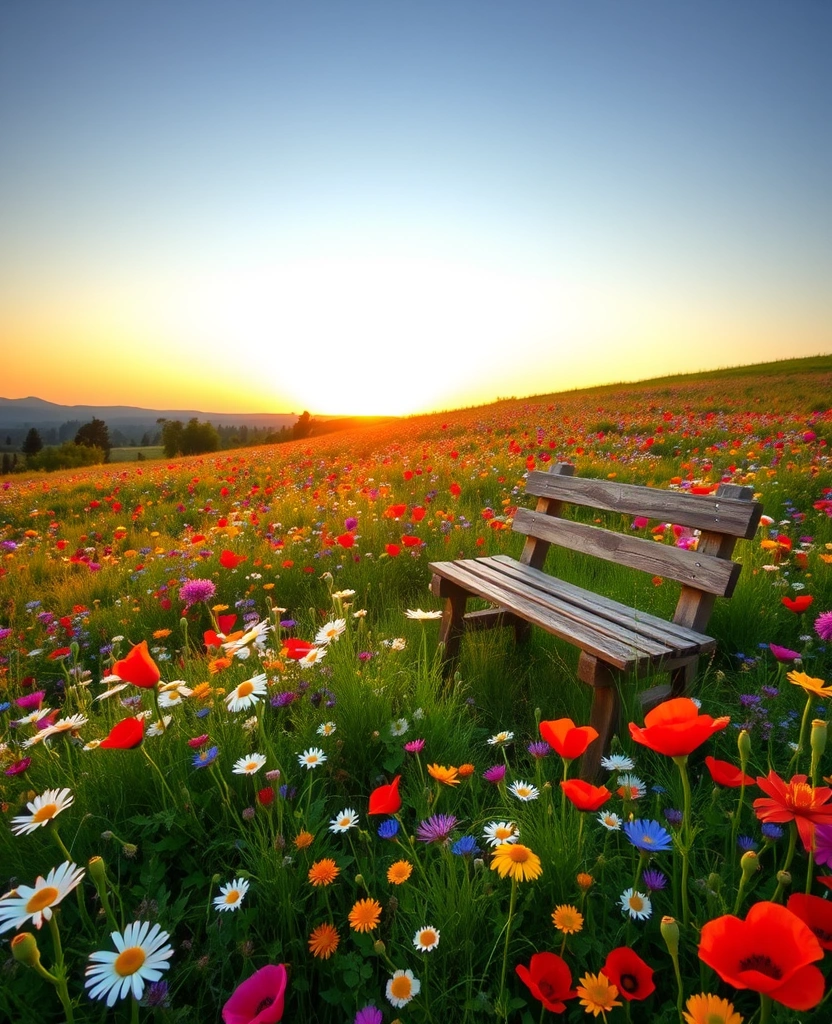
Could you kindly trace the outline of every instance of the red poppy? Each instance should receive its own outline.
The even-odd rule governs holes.
[[[384,512],[384,516],[388,518],[397,519],[401,518],[405,513],[407,508],[407,504],[396,504],[388,507]]]
[[[609,952],[601,971],[617,987],[620,994],[624,999],[640,1001],[650,996],[655,990],[653,979],[653,969],[631,948],[623,946]]]
[[[814,831],[817,824],[832,825],[832,806],[828,803],[832,794],[832,787],[813,787],[805,775],[796,775],[787,783],[771,770],[767,777],[757,777],[757,784],[768,796],[755,799],[753,806],[759,821],[780,823],[794,821],[806,851],[814,849]]]
[[[421,545],[422,541],[419,537],[411,535],[403,535],[401,538],[402,544],[406,547],[413,547]]]
[[[752,906],[744,921],[732,915],[726,915],[704,923],[700,935],[699,957],[725,981],[737,989],[748,989],[764,994],[790,1008],[803,1011],[814,1008],[824,996],[824,976],[812,962],[823,958],[823,949],[809,927],[794,912],[779,904],[763,901]]]
[[[336,543],[343,548],[351,548],[355,543],[355,537],[353,533],[348,532],[338,536],[336,539]]]
[[[518,976],[529,989],[533,996],[541,1002],[545,1008],[555,1013],[562,1013],[566,1009],[565,1000],[575,998],[577,993],[572,987],[572,977],[570,968],[559,955],[549,952],[540,952],[532,955],[528,967],[519,963],[515,969]]]
[[[542,737],[562,758],[570,761],[582,755],[590,743],[597,739],[598,735],[597,731],[591,726],[577,726],[569,717],[556,720],[544,721],[540,723],[539,730]]]
[[[258,803],[262,806],[267,807],[273,803],[275,796],[274,789],[269,786],[263,788],[258,791],[257,796]]]
[[[231,569],[235,568],[247,559],[247,556],[234,554],[231,550],[226,549],[221,552],[219,560],[220,564],[223,568]]]
[[[148,649],[147,642],[143,640],[132,648],[125,658],[116,661],[112,669],[113,674],[117,675],[121,680],[143,688],[153,689],[160,678],[160,671],[150,655]]]
[[[689,698],[681,697],[666,701],[649,712],[645,717],[645,727],[640,727],[631,722],[629,726],[631,737],[637,742],[659,753],[672,757],[688,755],[714,734],[727,726],[730,720],[727,716],[714,719],[709,715],[699,715],[697,705]]]
[[[386,814],[393,815],[397,813],[403,804],[398,789],[401,775],[397,775],[390,784],[378,787],[370,794],[368,814]]]
[[[414,522],[418,522],[422,520],[426,513],[426,509],[421,506],[417,506],[412,509],[411,513],[411,517]]]
[[[450,485],[449,490],[452,496],[458,497],[461,493],[461,486],[455,482]]]
[[[206,647],[220,648],[223,642],[223,638],[216,633],[212,628],[203,632],[203,637],[204,643]]]
[[[69,647],[60,647],[51,652],[48,656],[48,660],[57,660],[70,654],[71,652]]]
[[[217,620],[220,632],[227,634],[231,631],[236,620],[236,614],[218,615]]]
[[[285,656],[292,660],[300,660],[313,649],[315,645],[307,641],[290,637],[283,640],[283,652],[285,652]]]
[[[605,786],[595,786],[583,780],[577,779],[564,780],[559,783],[567,797],[579,811],[594,811],[601,807],[612,795],[609,789]]]
[[[99,747],[117,749],[131,749],[140,745],[143,739],[144,729],[144,722],[134,717],[128,717],[117,723],[111,730],[107,737],[99,743]]]
[[[714,782],[723,786],[736,788],[743,785],[750,786],[756,784],[754,779],[729,762],[716,759],[711,756],[706,756],[705,763]]]
[[[782,604],[788,609],[796,614],[799,614],[807,610],[809,606],[813,603],[813,597],[808,595],[801,595],[795,598],[785,596],[781,598]]]
[[[824,949],[832,951],[832,902],[815,895],[799,893],[795,893],[790,896],[786,905],[788,909],[798,916],[811,930]]]
[[[399,555],[401,551],[401,547],[396,544],[391,543],[386,545],[385,550],[388,556],[395,557]]]
[[[819,883],[832,890],[832,875],[825,875],[821,876],[816,876],[815,881]]]

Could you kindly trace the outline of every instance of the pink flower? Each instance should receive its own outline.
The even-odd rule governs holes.
[[[769,644],[770,651],[778,662],[787,663],[801,658],[800,653],[775,644]]]
[[[815,621],[814,626],[816,632],[820,638],[826,642],[832,642],[832,611],[823,612]]]
[[[34,710],[40,707],[45,696],[45,690],[39,690],[15,699],[16,706],[24,710]]]
[[[225,1024],[274,1024],[282,1019],[284,1011],[284,1001],[287,982],[287,974],[285,965],[266,965],[239,985],[222,1009],[222,1018]]]
[[[425,739],[415,739],[404,743],[404,749],[409,753],[420,753],[423,749],[425,745]]]

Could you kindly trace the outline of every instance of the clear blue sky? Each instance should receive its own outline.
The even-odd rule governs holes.
[[[189,406],[214,411],[406,412],[647,376],[832,351],[832,4],[825,0],[578,0],[321,2],[169,0],[4,0],[0,7],[0,339],[4,351],[0,395],[75,402]]]

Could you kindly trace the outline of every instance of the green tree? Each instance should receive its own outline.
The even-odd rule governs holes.
[[[161,442],[163,447],[164,453],[167,458],[173,458],[182,451],[182,435],[184,428],[182,422],[178,420],[170,421],[161,417],[157,422],[162,423]]]
[[[109,430],[105,422],[94,417],[90,422],[80,427],[75,437],[75,444],[81,446],[89,448],[97,447],[105,453],[105,462],[109,460],[111,445]]]
[[[209,423],[200,423],[196,418],[192,418],[183,430],[181,450],[184,455],[200,454],[218,451],[220,443],[218,431]]]
[[[43,443],[39,431],[33,427],[28,431],[21,450],[28,457],[36,456],[43,448]]]

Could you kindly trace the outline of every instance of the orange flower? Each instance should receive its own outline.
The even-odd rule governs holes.
[[[323,923],[316,927],[311,934],[308,943],[310,951],[315,957],[327,959],[336,951],[340,941],[339,933],[333,925],[328,923]]]
[[[832,685],[827,687],[824,680],[816,677],[811,677],[805,672],[792,671],[787,674],[787,678],[791,683],[800,687],[809,695],[820,697],[832,697]]]
[[[794,821],[806,850],[814,850],[814,829],[816,824],[832,825],[832,806],[828,802],[832,794],[832,787],[813,787],[805,775],[795,775],[788,784],[772,770],[767,777],[757,777],[757,784],[767,796],[756,799],[753,804],[758,819],[764,822],[783,822]]]
[[[561,719],[541,722],[539,726],[541,737],[563,758],[570,761],[582,755],[590,743],[597,739],[598,735],[597,731],[591,726],[577,726],[569,717]]]
[[[306,830],[304,830],[297,834],[293,842],[297,850],[304,849],[310,846],[314,839],[314,835]]]
[[[377,927],[381,913],[381,906],[375,899],[362,899],[355,903],[349,914],[350,927],[357,932],[369,932]]]
[[[389,883],[397,885],[402,884],[410,878],[413,869],[412,864],[405,860],[399,860],[390,865],[387,872],[387,879]]]
[[[458,769],[452,766],[448,767],[432,764],[427,767],[428,774],[437,781],[443,784],[451,786],[460,784],[460,780],[458,777]]]
[[[578,778],[560,782],[562,789],[567,797],[579,811],[594,811],[601,807],[612,795],[609,789],[605,786],[595,786]]]
[[[459,766],[458,770],[458,774],[460,779],[470,777],[476,770],[474,764],[466,763]]]
[[[729,762],[721,760],[708,756],[704,760],[714,782],[720,785],[728,787],[739,787],[743,785],[749,786],[756,784],[754,779]]]
[[[725,981],[737,989],[748,989],[764,994],[790,1008],[803,1011],[812,1009],[822,1000],[824,991],[824,976],[812,962],[823,958],[823,949],[809,927],[787,908],[771,902],[760,902],[751,907],[744,921],[732,915],[725,915],[705,923],[700,935],[699,957]]]
[[[657,706],[646,715],[644,728],[630,722],[629,727],[631,737],[637,742],[657,752],[670,757],[686,756],[696,749],[716,732],[725,728],[731,722],[728,716],[715,719],[708,715],[700,715],[696,704],[689,698],[681,697],[669,700]]]
[[[116,661],[112,670],[121,680],[143,688],[153,688],[160,679],[160,671],[150,655],[148,649],[147,642],[143,640],[132,648],[125,658]]]
[[[329,858],[323,858],[312,865],[309,870],[308,875],[308,879],[313,886],[319,886],[324,887],[330,885],[337,877],[340,873],[340,870],[333,859]]]
[[[401,776],[397,775],[390,784],[378,787],[370,794],[368,814],[384,814],[393,815],[397,813],[403,804],[398,789]]]

